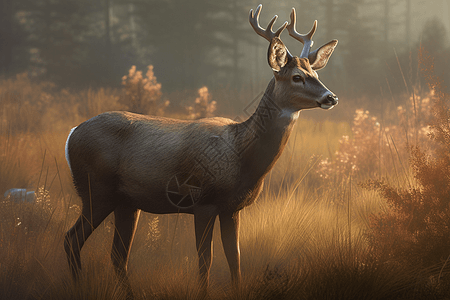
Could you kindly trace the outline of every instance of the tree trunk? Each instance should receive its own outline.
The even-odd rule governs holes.
[[[389,41],[389,21],[390,9],[390,5],[389,0],[384,0],[384,16],[383,20],[384,24],[384,41],[387,42]]]
[[[334,6],[334,0],[326,0],[325,14],[326,24],[326,34],[327,40],[331,40],[333,39],[334,27],[334,20],[333,22],[334,12],[333,8]]]
[[[2,0],[1,4],[0,13],[0,22],[1,26],[0,31],[1,35],[0,44],[0,71],[2,75],[7,76],[11,70],[12,61],[13,45],[14,45],[13,36],[14,36],[12,30],[13,30],[12,17],[13,14],[12,9],[12,0]]]
[[[409,48],[411,40],[411,0],[406,0],[406,7],[405,26],[406,44],[406,46]]]

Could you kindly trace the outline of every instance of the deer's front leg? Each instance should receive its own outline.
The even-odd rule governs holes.
[[[240,264],[239,232],[239,211],[231,213],[221,213],[219,216],[221,231],[221,237],[224,250],[229,266],[231,274],[232,283],[236,288],[239,287],[241,279]]]
[[[201,285],[206,289],[209,283],[209,273],[212,261],[212,239],[213,229],[216,217],[218,213],[217,208],[214,206],[207,205],[209,206],[200,206],[195,208],[194,213],[195,232],[196,240],[196,245],[198,253],[199,261],[199,269]]]

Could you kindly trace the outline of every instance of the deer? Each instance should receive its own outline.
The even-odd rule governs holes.
[[[127,274],[127,265],[131,247],[141,211],[156,214],[169,214],[180,213],[193,214],[196,248],[198,253],[199,281],[203,290],[208,289],[210,268],[212,264],[212,238],[215,221],[218,216],[223,247],[230,271],[232,285],[238,287],[241,280],[239,235],[241,210],[255,202],[262,190],[265,178],[283,152],[301,111],[314,108],[331,109],[338,103],[338,98],[319,80],[317,71],[325,67],[338,42],[334,39],[311,53],[312,39],[317,27],[317,20],[308,34],[303,35],[296,32],[296,12],[293,7],[290,17],[291,23],[285,22],[275,33],[272,28],[278,16],[273,16],[266,29],[260,27],[259,20],[262,5],[250,10],[249,21],[255,32],[269,42],[268,59],[273,75],[254,113],[246,120],[242,121],[219,117],[190,120],[180,120],[158,116],[143,115],[120,111],[102,113],[82,123],[71,130],[66,143],[66,155],[75,188],[82,201],[82,213],[65,235],[64,246],[73,279],[78,278],[81,268],[80,252],[86,240],[108,215],[114,213],[114,234],[111,257],[115,272],[127,290],[129,298],[134,298]],[[279,37],[286,27],[290,36],[304,45],[299,57],[291,55]]]

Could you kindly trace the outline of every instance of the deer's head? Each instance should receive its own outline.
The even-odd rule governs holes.
[[[270,42],[268,53],[268,62],[273,71],[275,79],[275,84],[273,92],[275,97],[283,108],[293,111],[318,107],[325,109],[329,109],[333,107],[338,103],[338,99],[335,94],[325,87],[319,79],[316,71],[325,67],[338,42],[337,40],[333,40],[310,53],[310,49],[313,43],[312,38],[317,27],[317,21],[315,21],[313,26],[309,33],[305,35],[299,34],[296,30],[296,15],[294,7],[291,13],[291,23],[285,22],[275,33],[271,30],[278,16],[274,16],[265,30],[259,24],[259,16],[263,5],[259,5],[255,11],[250,11],[249,21],[256,33],[263,37]],[[281,33],[286,27],[291,36],[303,44],[303,48],[300,57],[292,56],[280,38]]]

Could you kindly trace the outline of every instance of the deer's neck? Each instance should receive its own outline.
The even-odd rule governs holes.
[[[241,170],[249,176],[261,179],[270,171],[281,154],[287,143],[300,112],[290,111],[279,106],[280,101],[274,97],[273,91],[275,82],[273,78],[267,88],[254,114],[246,121],[237,125],[238,127],[237,146],[240,150],[241,156]]]

